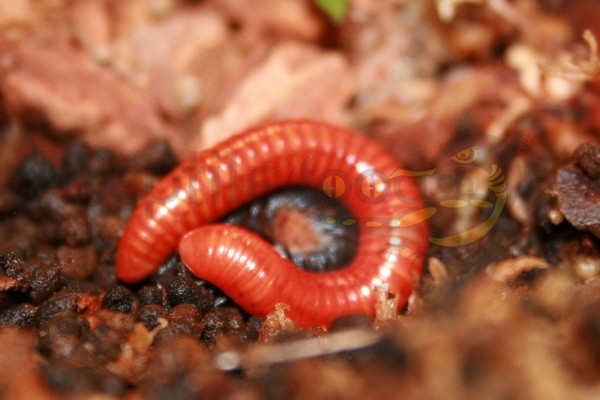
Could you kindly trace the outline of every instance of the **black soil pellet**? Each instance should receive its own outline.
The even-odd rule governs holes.
[[[165,308],[157,304],[148,304],[143,306],[137,311],[136,315],[135,320],[144,324],[145,327],[149,330],[153,329],[159,325],[158,318],[166,318],[167,314]]]
[[[81,295],[78,293],[63,290],[53,294],[52,296],[41,304],[35,313],[34,320],[35,325],[39,326],[51,318],[58,313],[64,311],[77,311],[77,306]]]
[[[83,178],[76,178],[70,183],[66,186],[62,187],[60,191],[65,200],[75,203],[84,203],[88,201],[93,194],[93,190],[92,186],[93,184],[90,180]]]
[[[60,191],[51,189],[44,192],[37,197],[28,204],[28,212],[31,217],[36,220],[44,220],[59,221],[66,217],[67,214],[70,207],[62,197]]]
[[[186,276],[191,277],[190,273],[185,265],[179,258],[175,257],[171,257],[159,267],[155,274],[161,278],[165,276],[176,275]]]
[[[257,336],[260,331],[261,331],[264,321],[264,319],[259,317],[253,316],[251,316],[246,323],[246,326],[250,329],[256,332]]]
[[[36,308],[32,305],[28,303],[17,303],[5,309],[0,312],[0,324],[5,325],[21,327],[27,327],[32,325],[36,311]]]
[[[114,169],[116,164],[115,161],[116,160],[115,155],[113,152],[107,149],[95,150],[88,161],[90,171],[95,174],[102,175],[110,173]]]
[[[196,281],[186,276],[177,276],[168,275],[161,277],[159,283],[165,288],[167,299],[172,306],[175,306],[179,304],[188,303],[196,305],[201,312],[206,312],[212,309],[214,301],[214,296],[209,290],[204,287],[197,284]]]
[[[102,301],[102,307],[108,309],[121,312],[126,313],[130,312],[134,303],[134,295],[132,291],[126,287],[121,285],[115,285],[107,292]]]
[[[180,304],[172,309],[168,317],[170,325],[177,333],[192,335],[196,337],[200,337],[204,328],[204,324],[200,322],[202,315],[196,306],[189,304]]]
[[[239,332],[239,337],[242,341],[247,342],[252,342],[256,341],[259,337],[260,333],[264,320],[258,317],[252,316],[248,320],[243,328]]]
[[[51,265],[43,264],[31,271],[29,298],[33,304],[39,304],[47,299],[61,288],[63,284],[63,280],[58,265]]]
[[[78,213],[76,214],[67,216],[62,222],[60,230],[62,239],[69,245],[74,246],[86,244],[90,238],[90,228],[85,216]]]
[[[55,360],[67,360],[73,357],[75,353],[79,351],[81,346],[81,335],[85,332],[89,331],[89,325],[86,319],[73,311],[67,310],[56,314],[47,321],[40,325],[38,335],[38,348],[41,353],[50,359]]]
[[[167,173],[175,167],[178,162],[176,157],[168,143],[165,141],[158,141],[150,144],[139,152],[132,161],[133,163],[133,168],[145,170],[152,173],[160,175]]]
[[[223,308],[216,309],[206,314],[201,320],[205,325],[205,329],[202,336],[205,341],[212,342],[217,336],[221,334],[234,333],[242,329],[244,325],[242,316],[238,310],[234,308]]]
[[[79,141],[75,141],[68,146],[65,150],[62,161],[62,168],[63,174],[69,177],[76,175],[88,170],[90,157],[92,152],[88,146]]]
[[[44,189],[56,186],[61,182],[60,177],[57,171],[43,155],[35,151],[30,153],[20,164],[12,177],[11,186],[16,192],[28,198],[34,197]]]
[[[87,319],[78,313],[73,311],[64,311],[54,316],[48,321],[40,327],[40,330],[56,331],[56,335],[69,335],[80,336],[82,332],[86,332],[89,331],[90,327]]]
[[[94,355],[100,362],[104,364],[108,361],[116,359],[119,355],[121,351],[121,345],[125,340],[125,335],[120,331],[106,325],[102,325],[88,332],[84,335],[84,339],[87,345],[91,348]]]
[[[143,306],[151,304],[155,304],[163,306],[167,306],[166,298],[166,294],[165,290],[161,287],[155,286],[144,286],[138,291],[138,295],[140,303],[140,306]]]
[[[9,277],[13,278],[17,278],[24,273],[25,269],[25,265],[22,260],[18,258],[13,254],[2,254],[0,257],[0,273]]]

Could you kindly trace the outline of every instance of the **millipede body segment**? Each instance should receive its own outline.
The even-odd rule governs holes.
[[[265,315],[273,311],[276,303],[285,303],[289,308],[286,314],[300,326],[328,325],[337,317],[353,314],[375,315],[375,286],[385,286],[405,304],[422,269],[428,238],[427,219],[416,184],[402,170],[397,161],[382,148],[356,132],[318,122],[301,120],[275,122],[250,129],[208,150],[191,157],[163,179],[140,202],[131,217],[118,247],[116,264],[118,277],[125,282],[133,283],[147,278],[178,246],[182,260],[194,274],[218,286],[242,307],[252,314]],[[344,269],[327,272],[303,271],[278,254],[271,245],[255,234],[243,228],[223,224],[209,225],[237,208],[262,195],[276,189],[293,185],[311,186],[342,202],[354,215],[360,235],[356,256]]]

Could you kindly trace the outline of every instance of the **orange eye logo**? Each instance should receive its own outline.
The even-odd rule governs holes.
[[[339,176],[335,175],[330,176],[326,177],[323,183],[322,187],[324,192],[328,197],[333,198],[340,198],[345,193],[346,189],[346,185],[343,178]]]
[[[386,192],[387,188],[386,182],[379,176],[372,174],[374,175],[365,176],[360,182],[360,188],[362,196],[366,199],[376,199]]]
[[[466,164],[472,162],[476,160],[479,154],[479,150],[477,146],[473,146],[473,147],[468,148],[461,151],[457,153],[451,157],[451,160],[455,161],[461,164]]]

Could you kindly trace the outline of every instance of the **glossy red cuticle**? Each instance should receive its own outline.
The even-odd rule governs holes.
[[[117,274],[124,282],[138,282],[151,274],[178,246],[182,260],[194,274],[216,285],[247,311],[256,315],[265,315],[273,311],[276,303],[285,303],[290,307],[286,314],[301,326],[328,325],[336,318],[351,314],[375,314],[375,285],[388,285],[391,292],[400,297],[400,305],[405,305],[417,278],[421,275],[428,238],[426,221],[414,224],[409,221],[425,221],[418,187],[411,179],[393,174],[402,166],[383,149],[358,133],[323,123],[302,120],[275,122],[247,130],[182,164],[165,178],[139,203],[126,228],[117,252]],[[309,272],[301,270],[279,255],[270,244],[257,235],[243,228],[227,225],[209,225],[233,210],[263,194],[290,185],[312,186],[338,197],[356,217],[360,234],[358,249],[354,260],[343,269],[327,272]]]

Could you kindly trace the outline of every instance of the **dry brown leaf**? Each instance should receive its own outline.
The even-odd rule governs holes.
[[[222,75],[229,75],[236,67],[225,62],[229,54],[227,44],[230,39],[227,29],[227,22],[217,13],[201,9],[185,9],[157,23],[139,28],[116,43],[113,61],[115,68],[133,84],[142,87],[154,104],[171,117],[181,117],[200,104],[211,101],[222,84],[223,79]],[[195,66],[199,60],[203,61],[199,67]],[[222,68],[229,65],[233,68]]]
[[[310,46],[292,42],[286,42],[275,47],[267,59],[247,76],[234,93],[223,110],[216,115],[208,117],[204,122],[199,136],[193,139],[193,148],[209,147],[225,139],[234,133],[266,119],[309,117],[313,119],[341,123],[343,119],[343,109],[353,93],[349,66],[340,54],[332,52],[325,52]]]
[[[322,28],[322,23],[311,10],[311,5],[310,0],[279,0],[275,2],[271,0],[255,0],[251,2],[235,0],[214,0],[214,3],[221,7],[235,18],[237,22],[249,30],[258,31],[255,33],[265,32],[269,33],[274,32],[284,36],[296,37],[305,40],[314,40],[321,34]]]
[[[110,71],[95,64],[67,43],[57,38],[55,42],[49,43],[32,38],[14,43],[3,43],[1,47],[2,61],[0,72],[0,89],[10,116],[41,115],[59,135],[82,131],[86,141],[94,147],[111,147],[125,153],[133,153],[152,140],[168,138],[170,130],[160,119],[155,109],[147,102],[142,93],[129,86]]]
[[[585,175],[582,171],[573,166],[559,170],[557,176],[556,190],[558,195],[560,210],[574,227],[580,230],[586,230],[591,232],[600,237],[600,181],[591,179]]]

